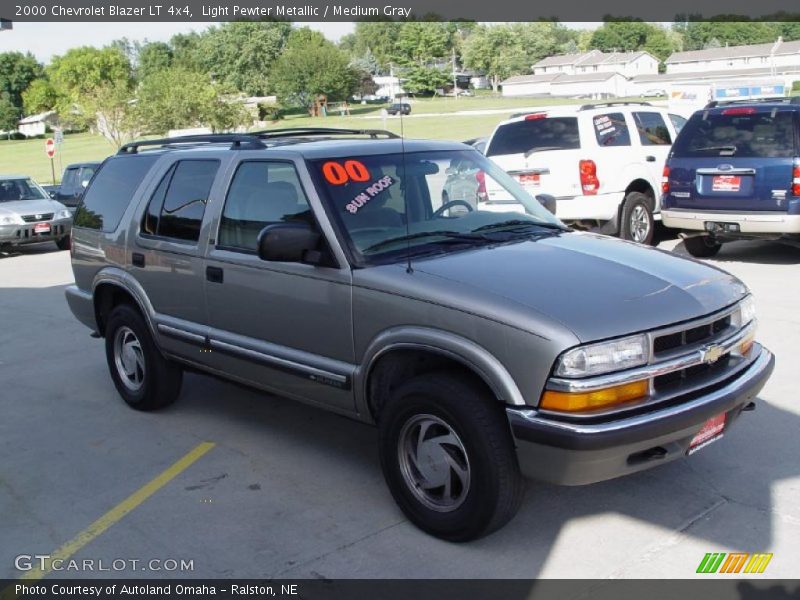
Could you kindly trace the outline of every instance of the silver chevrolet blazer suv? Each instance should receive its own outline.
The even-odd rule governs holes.
[[[386,131],[309,128],[131,142],[101,165],[74,216],[71,252],[75,282],[65,294],[73,314],[103,340],[111,378],[125,403],[138,410],[161,409],[179,397],[184,370],[198,371],[327,409],[379,427],[379,456],[386,482],[401,511],[420,529],[449,541],[468,541],[496,531],[511,519],[521,504],[525,477],[566,485],[586,484],[633,473],[686,456],[720,439],[754,402],[774,367],[774,356],[755,340],[755,304],[745,284],[723,270],[660,250],[564,227],[546,208],[548,198],[530,196],[515,179],[474,150],[459,143],[402,139]],[[467,165],[478,174],[474,198],[451,199],[444,191],[449,172]],[[477,208],[481,190],[505,190]]]

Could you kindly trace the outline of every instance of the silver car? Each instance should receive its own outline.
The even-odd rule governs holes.
[[[743,412],[749,410],[773,368],[773,355],[754,340],[756,321],[752,296],[740,281],[720,269],[651,248],[603,236],[569,230],[498,167],[470,147],[450,142],[403,140],[382,131],[302,129],[243,135],[215,135],[131,143],[100,167],[76,212],[72,263],[76,282],[65,291],[74,315],[105,340],[105,353],[112,380],[123,400],[135,409],[153,411],[178,398],[184,370],[199,371],[322,407],[379,427],[379,454],[386,482],[402,511],[421,529],[448,540],[463,541],[483,536],[509,522],[522,501],[523,475],[566,485],[589,483],[632,473],[684,457],[720,439]],[[523,212],[484,211],[461,199],[441,202],[446,170],[455,162],[468,163],[525,208]]]
[[[29,177],[8,175],[0,177],[0,250],[5,250],[18,245],[54,241],[61,250],[69,249],[72,220],[72,213],[61,203],[51,199],[47,193]]]

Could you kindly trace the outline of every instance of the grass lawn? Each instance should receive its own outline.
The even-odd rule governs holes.
[[[412,115],[435,113],[443,115],[461,111],[502,110],[503,113],[421,117],[414,116],[402,120],[404,136],[410,138],[447,139],[459,141],[490,134],[497,123],[522,108],[560,104],[579,104],[591,101],[541,98],[508,98],[482,95],[475,97],[415,99],[412,104]],[[18,141],[0,141],[0,174],[28,174],[41,184],[52,184],[50,161],[46,156],[43,139]],[[368,118],[379,116],[382,105],[362,105],[352,104],[350,117],[331,116],[324,118],[313,118],[302,115],[291,115],[269,126],[268,129],[291,127],[344,127],[381,129],[383,125],[381,118]],[[93,160],[101,160],[114,152],[115,148],[101,136],[83,133],[66,136],[55,158],[56,181],[59,181],[64,167],[70,163]],[[401,134],[401,120],[395,116],[386,119],[386,129]]]

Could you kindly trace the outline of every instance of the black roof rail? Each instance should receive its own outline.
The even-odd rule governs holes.
[[[264,140],[297,137],[347,135],[365,135],[375,139],[381,136],[391,139],[399,138],[400,136],[388,130],[372,129],[356,129],[309,127],[300,127],[258,131],[241,134],[200,134],[136,141],[124,145],[119,149],[118,154],[136,154],[140,148],[149,146],[176,147],[188,145],[218,144],[229,143],[232,150],[245,149],[261,149],[266,147]]]
[[[133,154],[137,153],[140,147],[151,146],[173,147],[183,145],[197,145],[218,143],[231,143],[231,149],[253,149],[266,148],[258,137],[246,134],[199,134],[195,135],[180,136],[169,138],[162,138],[132,142],[124,145],[120,148],[117,154]]]
[[[776,97],[771,97],[755,99],[745,99],[717,100],[707,103],[704,108],[712,108],[720,106],[748,104],[763,104],[768,103],[773,104],[777,103],[788,104],[800,104],[800,96],[793,96],[789,97],[785,96],[774,96]]]
[[[609,107],[618,106],[637,105],[642,106],[652,106],[651,102],[643,101],[613,101],[611,102],[585,104],[580,106],[579,111],[589,110],[597,108]]]
[[[284,128],[251,132],[247,135],[255,136],[261,139],[265,139],[291,137],[298,137],[334,135],[365,135],[374,139],[381,136],[392,139],[400,138],[400,136],[388,130],[372,129],[336,128],[314,127],[299,127],[295,128]]]

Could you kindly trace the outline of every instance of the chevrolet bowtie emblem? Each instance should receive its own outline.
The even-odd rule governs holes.
[[[703,357],[702,359],[704,363],[714,363],[721,358],[724,353],[723,347],[716,345],[708,345],[703,350]]]
[[[36,214],[35,217],[37,220],[42,218],[42,215],[40,214]]]

